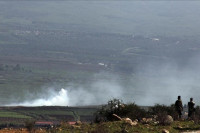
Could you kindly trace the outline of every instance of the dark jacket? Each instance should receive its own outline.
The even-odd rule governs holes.
[[[181,100],[177,100],[175,103],[175,107],[177,111],[182,111],[183,109],[182,101]]]
[[[188,102],[188,111],[194,111],[195,110],[194,105],[195,107],[195,103],[192,101],[193,102]]]

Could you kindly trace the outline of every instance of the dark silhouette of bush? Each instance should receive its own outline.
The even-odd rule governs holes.
[[[137,119],[139,120],[145,117],[149,117],[149,116],[148,112],[143,109],[140,108],[140,107],[133,103],[129,103],[131,104],[125,104],[123,108],[120,110],[119,115],[119,116],[123,117],[127,117],[133,120]]]
[[[156,119],[159,123],[159,125],[165,125],[163,126],[168,125],[169,125],[173,122],[173,118],[169,115],[168,115],[166,111],[164,112],[160,112],[157,114],[157,118]]]
[[[191,117],[192,121],[193,119],[196,124],[200,124],[200,106],[197,106],[195,109],[195,111],[193,115]]]
[[[162,105],[158,104],[154,105],[156,106],[150,107],[149,112],[151,115],[157,115],[163,113],[164,113],[173,117],[173,119],[177,119],[178,114],[177,113],[175,109],[175,107],[173,103],[171,106]]]
[[[26,122],[25,120],[25,126],[27,129],[29,133],[32,133],[35,125],[35,121],[31,120],[27,120]]]
[[[95,114],[95,122],[112,121],[117,120],[114,116],[113,118],[113,114],[115,114],[121,117],[127,117],[133,120],[135,119],[139,119],[139,120],[144,117],[147,117],[148,113],[143,109],[140,108],[140,107],[133,103],[128,104],[124,104],[122,100],[117,99],[113,99],[113,100],[108,101],[107,105],[102,106],[102,108],[98,110]]]
[[[121,100],[117,99],[113,99],[113,100],[108,101],[107,105],[102,106],[101,109],[98,110],[95,114],[95,122],[111,121],[116,120],[114,119],[112,114],[119,114],[120,111],[122,107],[123,103]]]
[[[171,117],[175,120],[178,119],[178,115],[175,109],[175,107],[173,103],[171,106],[169,106],[156,104],[155,106],[151,107],[150,106],[149,113],[150,114],[156,116],[156,120],[159,121],[160,126],[161,125],[168,125],[169,123],[168,119],[167,121],[168,115],[173,116]]]

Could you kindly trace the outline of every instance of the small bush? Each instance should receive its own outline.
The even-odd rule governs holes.
[[[27,120],[26,122],[25,120],[25,126],[29,132],[30,133],[32,133],[35,125],[35,121],[31,120]]]
[[[137,119],[139,120],[145,117],[148,117],[149,116],[147,112],[143,109],[140,108],[140,107],[133,103],[128,104],[124,105],[124,108],[120,110],[122,111],[119,112],[119,116],[126,117],[127,117],[133,120]]]
[[[165,125],[165,120],[167,116],[167,112],[158,112],[157,117],[157,122],[158,120],[160,125]]]
[[[149,109],[149,113],[152,115],[157,115],[157,116],[162,114],[165,115],[169,115],[173,117],[173,119],[178,119],[178,115],[175,109],[174,104],[173,104],[170,106],[156,104],[156,105],[152,107]]]
[[[117,119],[113,117],[113,114],[115,114],[121,117],[127,117],[133,120],[136,119],[140,119],[147,116],[147,112],[144,110],[140,108],[140,107],[133,103],[128,104],[124,104],[121,100],[117,99],[113,99],[113,100],[108,101],[108,104],[104,106],[102,106],[102,108],[95,113],[95,122],[99,122],[110,121],[116,120]]]
[[[200,124],[200,106],[197,106],[194,113],[191,118],[192,118],[192,121],[193,119],[196,124]]]

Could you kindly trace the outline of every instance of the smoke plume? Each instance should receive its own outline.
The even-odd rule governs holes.
[[[73,86],[63,88],[56,92],[57,88],[49,88],[41,94],[41,97],[34,100],[28,100],[28,99],[24,102],[12,104],[9,105],[12,106],[57,106],[55,105],[62,106],[76,106],[104,104],[105,103],[109,100],[115,98],[123,99],[123,91],[121,86],[117,83],[116,78],[111,78],[110,76],[109,80],[107,79],[101,79],[92,83],[83,86],[71,85]],[[105,74],[103,78],[106,78]]]
[[[180,65],[176,63],[168,62],[158,65],[158,63],[152,63],[144,65],[145,67],[131,74],[125,75],[106,73],[99,73],[94,75],[87,83],[81,84],[72,83],[68,86],[63,86],[63,89],[58,88],[54,87],[49,88],[42,92],[40,97],[37,97],[33,100],[27,99],[23,102],[12,104],[12,105],[35,106],[41,106],[45,105],[48,106],[52,105],[67,106],[77,106],[106,104],[108,100],[115,98],[121,99],[125,102],[134,102],[139,105],[145,105],[164,104],[169,105],[174,103],[178,95],[182,96],[183,103],[187,104],[190,97],[194,98],[195,102],[200,102],[199,95],[200,89],[199,91],[200,85],[199,83],[200,79],[200,72],[199,70],[200,64],[198,60],[200,58],[194,58],[184,65],[180,66]]]

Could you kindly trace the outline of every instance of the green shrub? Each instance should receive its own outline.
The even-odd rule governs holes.
[[[175,107],[173,103],[171,106],[169,106],[156,104],[155,106],[151,107],[150,106],[149,113],[152,115],[157,115],[164,114],[169,115],[173,117],[173,119],[178,119],[178,115],[175,109]]]
[[[140,107],[133,103],[129,103],[131,104],[125,104],[124,106],[118,114],[119,116],[123,117],[127,117],[133,120],[135,119],[139,119],[140,121],[140,119],[145,117],[149,117],[148,112],[147,112],[143,109],[140,108]]]
[[[194,113],[191,118],[193,119],[196,124],[200,124],[200,106],[197,106]]]
[[[32,133],[35,125],[35,121],[31,120],[27,120],[26,122],[25,120],[25,126],[29,132],[30,133]]]
[[[112,121],[117,119],[113,117],[113,114],[115,114],[121,117],[128,117],[133,120],[136,119],[140,119],[144,117],[147,117],[148,113],[135,104],[134,103],[126,104],[123,103],[122,100],[117,99],[113,99],[113,100],[108,101],[108,104],[103,106],[102,107],[102,108],[98,110],[95,114],[95,122]]]

